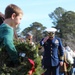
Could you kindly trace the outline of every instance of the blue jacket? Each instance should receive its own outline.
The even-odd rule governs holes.
[[[59,62],[62,61],[63,61],[63,55],[64,55],[62,43],[60,39],[61,38],[55,37],[54,36],[53,40],[48,39],[43,45],[42,42],[43,38],[40,42],[40,45],[44,47],[44,53],[42,63],[44,66],[45,67],[55,66],[59,65]]]

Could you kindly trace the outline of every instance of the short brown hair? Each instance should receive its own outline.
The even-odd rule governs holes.
[[[21,10],[22,9],[17,6],[18,5],[11,4],[7,6],[5,10],[5,19],[10,18],[11,18],[12,14],[15,13],[17,17],[20,13],[21,14],[23,15],[23,11]]]

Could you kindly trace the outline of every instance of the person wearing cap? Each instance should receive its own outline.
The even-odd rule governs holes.
[[[47,36],[40,41],[40,45],[44,47],[44,51],[42,63],[43,68],[47,70],[45,72],[44,75],[59,75],[59,67],[63,65],[63,54],[64,56],[62,41],[61,43],[61,39],[55,36],[55,32],[58,31],[54,28],[49,28],[51,29],[47,30],[48,34],[48,36]]]

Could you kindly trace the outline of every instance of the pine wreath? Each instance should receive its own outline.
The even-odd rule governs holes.
[[[15,68],[10,67],[10,68],[7,66],[6,65],[10,60],[10,59],[6,50],[4,46],[1,50],[0,48],[0,61],[1,59],[0,66],[0,75],[4,74],[5,75],[9,75],[7,74],[12,75],[27,75],[29,70],[31,69],[32,65],[29,61],[28,58],[32,59],[33,60],[37,57],[35,56],[36,52],[35,49],[36,51],[36,47],[34,50],[33,46],[27,43],[20,43],[22,42],[17,43],[15,42],[16,49],[18,50],[18,53],[24,53],[27,55],[24,57],[20,57],[19,55],[19,58],[21,65],[17,66],[19,67],[13,67]]]

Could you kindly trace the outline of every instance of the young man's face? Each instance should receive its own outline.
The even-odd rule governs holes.
[[[17,16],[16,16],[13,21],[14,27],[18,27],[18,25],[19,25],[23,15],[21,14]]]

